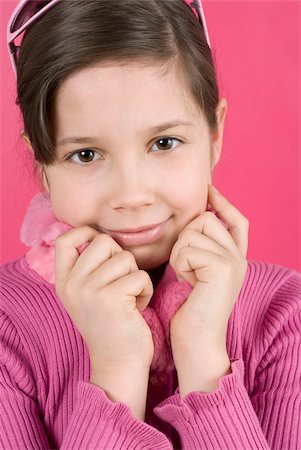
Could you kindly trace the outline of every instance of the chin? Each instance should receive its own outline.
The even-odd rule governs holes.
[[[134,255],[137,265],[140,270],[144,270],[146,271],[157,267],[163,264],[169,260],[170,251],[161,251],[164,249],[156,250],[152,250],[144,248],[141,246],[134,248],[126,248]]]

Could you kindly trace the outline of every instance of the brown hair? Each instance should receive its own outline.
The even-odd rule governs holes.
[[[207,44],[203,28],[190,8],[183,0],[123,0],[119,5],[111,0],[62,0],[44,15],[25,32],[20,51],[17,67],[17,103],[20,107],[24,123],[24,132],[28,137],[34,152],[36,161],[45,165],[52,165],[55,160],[55,126],[53,114],[54,101],[58,90],[62,82],[75,71],[80,70],[96,63],[109,63],[126,64],[138,60],[148,65],[158,65],[168,70],[171,64],[176,64],[180,77],[195,103],[203,111],[211,133],[215,133],[217,126],[216,109],[219,99],[219,95],[214,64],[210,48]]]

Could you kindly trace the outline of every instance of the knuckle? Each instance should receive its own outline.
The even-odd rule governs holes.
[[[188,258],[189,253],[189,249],[186,247],[181,247],[179,251],[178,256],[175,262],[176,267],[178,270],[182,266],[184,261]],[[188,253],[187,251],[188,249]]]
[[[185,257],[187,253],[189,256],[190,250],[190,248],[188,247],[181,247],[178,253],[178,257]]]
[[[106,246],[112,250],[114,250],[114,254],[116,251],[121,253],[122,249],[119,245],[109,234],[105,233],[99,233],[95,236],[94,240],[96,240],[98,244],[98,240],[99,241],[99,245]]]
[[[102,244],[110,244],[112,241],[112,237],[105,233],[99,233],[94,237],[94,241],[98,243],[98,242]]]
[[[142,279],[142,281],[145,281],[147,283],[151,283],[151,279],[148,273],[144,270],[140,269],[138,272]]]
[[[170,255],[169,260],[169,264],[170,264],[172,268],[174,268],[175,258],[176,258],[175,249],[173,248]]]
[[[204,214],[206,216],[209,218],[216,218],[215,212],[214,214],[212,211],[205,211]]]
[[[78,239],[78,236],[79,238],[82,233],[82,235],[86,234],[89,235],[93,229],[93,228],[88,225],[84,225],[82,226],[70,229],[61,233],[55,240],[55,246],[57,247],[62,246],[68,244],[72,244],[73,239]]]
[[[68,238],[70,234],[70,230],[69,230],[60,234],[55,240],[55,246],[56,248],[62,246],[65,242],[67,238]]]
[[[179,258],[178,257],[174,264],[174,267],[175,271],[179,271],[181,267],[182,263],[181,259]]]
[[[185,238],[188,239],[194,236],[196,232],[196,231],[191,228],[186,228],[182,231],[181,236],[181,238]]]
[[[145,270],[141,269],[140,268],[137,272],[137,275],[143,279],[147,279],[148,274],[147,273]]]
[[[176,270],[180,270],[184,263],[188,258],[189,257],[190,249],[187,247],[183,247],[179,250],[177,258],[175,262],[175,266]]]
[[[88,225],[82,225],[73,229],[74,230],[80,230],[81,232],[90,233],[92,231],[96,232],[95,231],[94,228]]]
[[[135,259],[133,255],[130,251],[126,250],[123,250],[122,255],[122,257],[125,261],[126,262],[130,263],[135,262]]]

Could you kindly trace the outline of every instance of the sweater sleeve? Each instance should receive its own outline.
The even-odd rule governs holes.
[[[169,439],[162,433],[155,428],[138,419],[133,416],[129,407],[125,404],[121,402],[114,403],[108,399],[103,389],[86,382],[78,381],[78,400],[72,414],[71,419],[65,434],[61,449],[83,450],[84,449],[111,449],[122,450],[127,449],[172,450],[172,445]]]
[[[231,360],[231,373],[220,378],[218,389],[211,393],[191,392],[181,399],[178,388],[173,396],[160,403],[154,411],[161,419],[172,424],[179,433],[184,450],[201,449],[229,449],[233,450],[250,449],[296,450],[300,448],[301,432],[300,410],[301,406],[301,293],[301,274],[295,273],[279,288],[273,298],[263,323],[262,338],[267,342],[266,349],[256,368],[254,388],[249,395],[244,385],[244,363],[242,359]]]
[[[49,431],[45,429],[39,413],[35,382],[25,350],[17,331],[8,317],[0,311],[0,448],[5,450],[26,449],[51,449],[47,436]],[[101,448],[128,449],[173,449],[170,441],[162,432],[133,416],[128,405],[120,402],[112,402],[100,387],[79,380],[77,389],[78,397],[61,444],[61,449],[97,449]]]

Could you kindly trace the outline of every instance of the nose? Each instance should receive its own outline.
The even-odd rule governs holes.
[[[111,194],[111,208],[118,209],[137,210],[154,203],[154,180],[150,170],[147,166],[147,160],[140,161],[135,158],[126,158],[128,161],[122,161],[114,170],[114,174],[112,177],[113,184]]]

